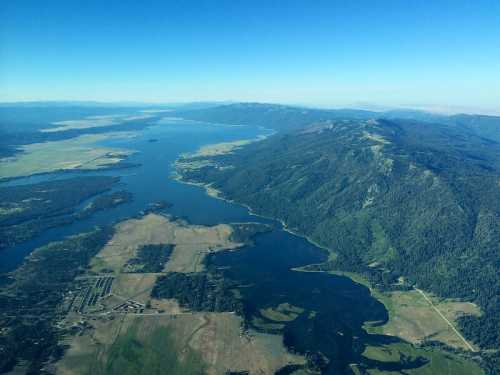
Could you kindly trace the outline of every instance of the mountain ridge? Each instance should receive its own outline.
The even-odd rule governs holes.
[[[500,282],[497,273],[500,262],[500,149],[497,142],[453,123],[431,123],[415,120],[390,119],[318,120],[313,115],[310,124],[281,132],[265,140],[247,145],[229,154],[199,158],[192,161],[210,160],[204,167],[182,171],[183,177],[188,181],[205,183],[222,192],[223,197],[248,205],[257,213],[281,219],[291,230],[306,236],[335,252],[329,263],[312,266],[312,270],[340,270],[365,274],[379,289],[393,289],[399,277],[403,276],[409,286],[414,285],[443,297],[456,298],[477,303],[484,313],[479,317],[463,317],[459,319],[460,327],[465,336],[484,349],[500,348],[500,302],[499,298]]]

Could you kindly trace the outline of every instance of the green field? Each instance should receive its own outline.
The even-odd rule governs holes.
[[[100,169],[109,167],[122,161],[135,152],[132,150],[99,146],[98,143],[109,139],[121,139],[134,137],[134,133],[130,132],[112,132],[104,134],[88,134],[69,139],[30,144],[20,147],[21,152],[12,157],[0,159],[0,176],[3,178],[14,178],[36,174],[58,171],[79,169],[90,170]]]
[[[412,375],[479,375],[484,373],[474,361],[466,360],[457,355],[430,348],[416,348],[409,344],[401,343],[395,343],[382,346],[368,346],[362,355],[367,358],[385,362],[398,362],[404,359],[422,357],[424,357],[429,363],[416,369],[405,370],[405,373]],[[395,374],[400,372],[395,372],[375,370],[369,370],[368,374]]]
[[[102,357],[98,358],[87,358],[87,369],[84,373],[94,375],[98,374],[107,375],[146,375],[163,374],[180,375],[199,374],[203,372],[204,367],[201,357],[193,351],[189,349],[184,352],[180,356],[168,329],[164,327],[158,327],[151,334],[146,337],[141,337],[137,324],[133,324],[125,333],[118,336],[115,341]]]

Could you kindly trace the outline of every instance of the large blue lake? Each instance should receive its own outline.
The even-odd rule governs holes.
[[[121,177],[121,184],[114,189],[119,190],[126,190],[133,193],[133,202],[100,212],[87,219],[75,222],[70,225],[51,229],[35,239],[0,253],[0,272],[12,270],[35,248],[52,241],[57,240],[69,235],[92,229],[96,225],[109,224],[135,215],[147,208],[152,203],[163,200],[174,204],[169,211],[173,215],[186,218],[192,223],[209,225],[223,222],[246,221],[261,221],[263,220],[249,214],[246,208],[207,196],[202,188],[181,183],[172,178],[174,170],[173,164],[180,154],[194,152],[203,145],[251,138],[272,133],[264,128],[210,124],[188,121],[164,119],[141,131],[134,138],[116,139],[99,143],[106,146],[131,149],[137,152],[126,161],[139,165],[138,167],[103,171],[48,174],[13,180],[1,185],[26,184],[49,180],[60,179],[84,174],[93,175],[112,175]]]

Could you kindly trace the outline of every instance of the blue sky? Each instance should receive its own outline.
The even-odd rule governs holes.
[[[185,1],[93,1],[46,1],[3,0],[0,5],[0,100],[80,100],[174,102],[200,100],[264,101],[324,106],[356,106],[369,105],[419,107],[428,109],[500,112],[500,1],[414,1],[410,0],[390,1],[271,1],[241,0]]]

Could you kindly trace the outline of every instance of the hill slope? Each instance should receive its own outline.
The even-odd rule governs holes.
[[[210,157],[210,163],[201,163],[204,167],[184,170],[183,175],[187,180],[209,183],[226,197],[248,205],[258,213],[279,218],[290,228],[333,250],[337,257],[317,268],[353,271],[367,275],[380,288],[394,288],[395,279],[403,275],[407,282],[445,297],[457,297],[480,304],[484,314],[480,317],[467,317],[460,320],[461,327],[466,336],[484,348],[500,348],[500,280],[498,273],[500,262],[500,163],[500,147],[496,142],[478,136],[453,124],[432,124],[407,120],[338,120],[322,121],[289,133],[276,135],[266,140],[249,145],[233,153]]]

